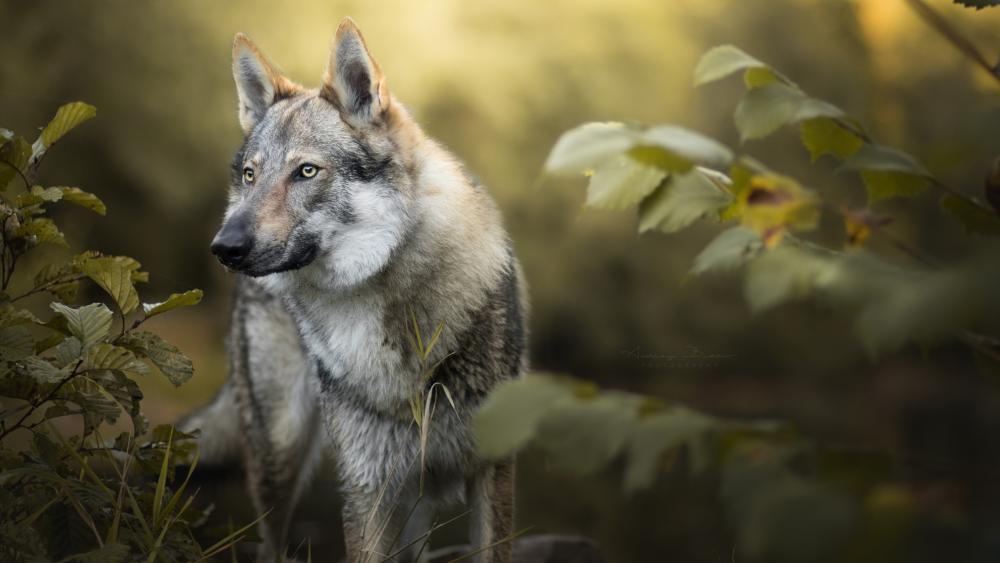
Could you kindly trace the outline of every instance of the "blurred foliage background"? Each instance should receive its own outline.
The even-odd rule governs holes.
[[[541,370],[570,373],[612,387],[684,402],[716,415],[788,419],[823,447],[879,448],[891,452],[909,486],[907,500],[919,523],[910,561],[995,560],[1000,549],[1000,490],[994,482],[1000,465],[1000,407],[993,381],[976,374],[973,356],[959,346],[907,351],[875,364],[866,358],[843,316],[829,309],[793,304],[751,319],[736,277],[714,276],[685,283],[692,257],[719,231],[706,224],[677,234],[637,237],[635,219],[626,214],[582,211],[583,182],[541,180],[541,165],[558,134],[586,120],[669,122],[691,127],[734,146],[740,142],[730,112],[743,88],[736,82],[694,90],[690,74],[699,55],[717,43],[734,43],[785,72],[809,92],[860,118],[882,141],[916,155],[946,183],[977,194],[991,160],[1000,154],[1000,93],[994,84],[915,17],[902,0],[678,0],[426,1],[173,2],[8,0],[0,8],[0,123],[26,134],[44,123],[58,104],[82,99],[99,107],[99,117],[74,135],[74,149],[56,152],[41,179],[46,186],[70,182],[100,195],[108,205],[110,219],[97,223],[70,210],[63,223],[87,248],[137,257],[154,274],[146,294],[152,296],[187,287],[205,288],[203,304],[152,326],[194,358],[197,377],[180,390],[149,380],[145,408],[153,424],[172,421],[209,399],[225,377],[224,339],[232,280],[207,252],[223,210],[230,158],[241,140],[230,68],[232,34],[243,30],[292,78],[308,85],[318,84],[336,24],[346,14],[358,21],[393,90],[428,132],[460,155],[500,202],[532,290],[532,363]],[[622,497],[619,476],[572,478],[549,468],[543,455],[527,453],[520,464],[518,520],[535,531],[576,532],[595,538],[611,561],[730,561],[734,541],[718,508],[717,487],[681,472],[666,474],[653,492]],[[865,191],[853,176],[834,174],[830,163],[811,166],[794,130],[745,151],[821,190],[836,190],[863,201]],[[899,204],[908,210],[891,228],[901,238],[948,258],[962,229],[935,210],[937,193],[882,205],[888,215]],[[333,500],[317,494],[301,511],[292,540],[310,536],[315,555],[340,545]],[[991,53],[1000,49],[1000,9],[977,13],[940,0],[931,3]],[[238,480],[216,490],[220,521],[251,519]]]

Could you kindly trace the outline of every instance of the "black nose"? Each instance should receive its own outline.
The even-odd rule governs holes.
[[[248,222],[240,217],[232,217],[223,227],[216,236],[211,244],[211,252],[225,265],[231,267],[237,267],[245,261],[251,250],[253,241],[249,229]]]

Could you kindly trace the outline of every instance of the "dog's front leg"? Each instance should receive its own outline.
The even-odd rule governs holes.
[[[514,508],[514,459],[510,458],[490,466],[470,481],[468,488],[468,497],[471,513],[470,544],[473,551],[480,550],[474,560],[483,563],[511,563]]]

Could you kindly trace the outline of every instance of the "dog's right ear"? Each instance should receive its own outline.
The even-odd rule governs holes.
[[[233,71],[239,99],[239,120],[245,134],[249,134],[257,123],[261,120],[269,107],[278,100],[289,97],[304,90],[303,88],[282,75],[247,36],[237,32],[233,47]]]

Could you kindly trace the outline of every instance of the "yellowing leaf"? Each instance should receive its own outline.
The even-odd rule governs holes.
[[[775,175],[758,175],[751,178],[749,186],[740,196],[743,206],[742,222],[743,226],[759,234],[766,248],[774,247],[781,239],[787,230],[801,231],[814,229],[818,225],[819,215],[819,202],[814,196],[795,181],[787,177]]]
[[[81,102],[73,102],[62,106],[58,109],[56,114],[43,130],[34,147],[34,156],[37,158],[69,131],[95,116],[97,111],[94,106]]]
[[[822,155],[827,154],[833,155],[843,160],[849,157],[856,152],[863,146],[864,142],[853,133],[844,128],[831,118],[821,117],[804,121],[801,125],[801,133],[802,139],[809,152],[813,162],[817,161]]]
[[[130,259],[126,261],[118,257],[102,257],[88,259],[82,262],[80,269],[86,275],[108,293],[118,306],[123,315],[134,311],[139,304],[139,299],[132,280],[132,271],[138,267],[138,263]]]
[[[21,137],[13,137],[0,145],[0,191],[5,191],[11,181],[21,178],[18,172],[25,173],[32,151],[31,146]]]
[[[35,237],[38,244],[49,243],[61,246],[68,246],[62,233],[51,219],[45,218],[34,218],[20,226],[17,230],[17,236],[27,237],[31,236]]]
[[[143,304],[143,309],[146,319],[154,316],[177,308],[191,306],[199,303],[204,295],[201,289],[194,289],[178,294],[172,294],[164,301],[159,303]]]

